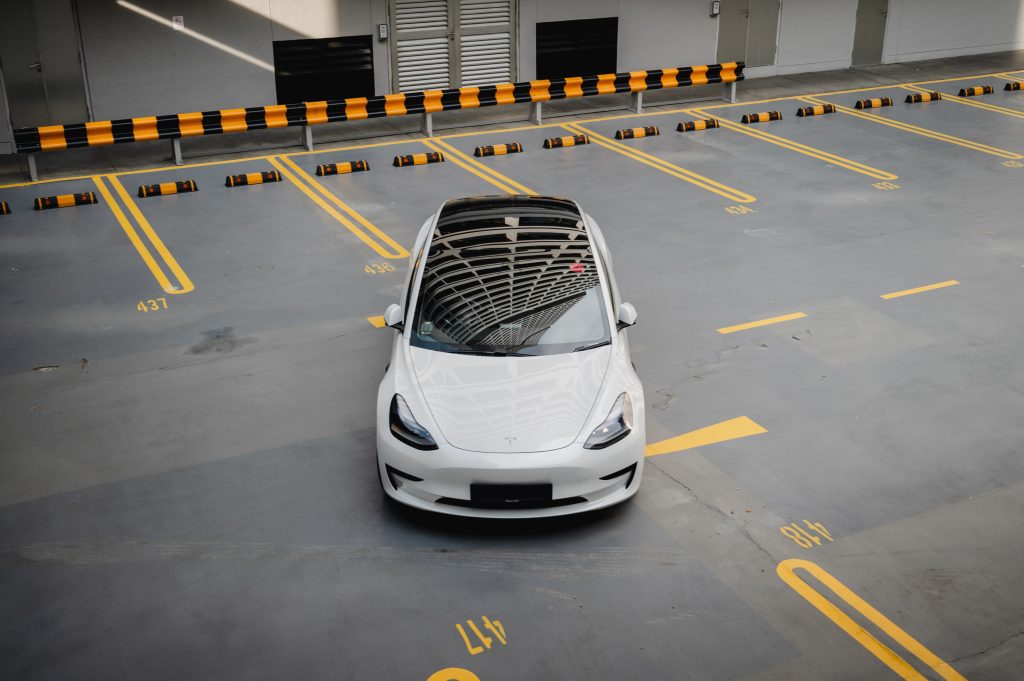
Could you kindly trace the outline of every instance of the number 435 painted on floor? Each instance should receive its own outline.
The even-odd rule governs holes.
[[[485,629],[489,630],[494,636],[494,638],[484,635],[473,620],[467,620],[467,625],[484,646],[474,646],[471,642],[469,637],[461,624],[455,624],[456,628],[465,644],[470,655],[475,655],[484,652],[485,649],[491,649],[495,637],[502,645],[506,645],[507,639],[504,628],[498,620],[491,621],[485,616],[481,616],[481,620]]]

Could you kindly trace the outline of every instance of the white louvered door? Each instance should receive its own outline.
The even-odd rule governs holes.
[[[460,0],[458,16],[459,50],[458,61],[461,86],[477,86],[511,82],[513,78],[513,19],[513,0]]]
[[[390,0],[392,83],[393,90],[399,92],[511,82],[514,78],[515,30],[515,0]]]

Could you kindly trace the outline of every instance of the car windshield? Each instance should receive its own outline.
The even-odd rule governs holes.
[[[442,211],[424,267],[410,340],[413,346],[445,352],[505,356],[540,355],[586,350],[611,343],[605,302],[592,247],[578,214],[520,211],[510,216],[507,209],[464,216],[444,224]]]

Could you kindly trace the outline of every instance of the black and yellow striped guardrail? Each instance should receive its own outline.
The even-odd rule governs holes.
[[[94,192],[83,192],[85,193],[66,194],[47,197],[39,197],[34,200],[34,209],[38,211],[43,210],[93,204],[99,203]]]
[[[357,172],[361,172],[370,170],[369,163],[365,160],[358,160],[352,162],[334,163],[317,165],[315,172],[316,176],[325,176],[341,174],[347,174]]]
[[[0,201],[0,215],[7,215],[11,213],[9,205],[6,201]]]
[[[1015,82],[1009,82],[1005,84],[1004,89],[1006,91],[1020,91],[1023,83],[1014,81]]]
[[[146,198],[156,196],[193,192],[198,191],[197,183],[193,180],[179,181],[139,186],[137,194],[139,198]]]
[[[934,92],[908,94],[905,100],[905,103],[924,103],[942,100],[942,94],[939,92]]]
[[[480,146],[476,147],[474,151],[474,156],[479,157],[486,157],[498,155],[504,155],[523,152],[523,148],[521,144],[517,142],[503,144]]]
[[[393,166],[400,167],[429,164],[433,163],[444,162],[446,157],[440,152],[430,152],[407,155],[399,155],[394,157]]]
[[[543,143],[543,148],[548,149],[590,144],[590,140],[588,136],[584,134],[578,134],[578,135],[550,138],[545,139]]]
[[[894,105],[891,97],[881,97],[883,98],[878,98],[859,100],[855,103],[855,109],[865,109],[885,107]]]
[[[741,119],[741,123],[748,124],[772,121],[781,120],[783,115],[778,111],[769,111],[750,114],[744,114]]]
[[[983,86],[978,86],[961,88],[958,93],[958,97],[967,97],[991,94],[995,91],[992,85],[985,85]]]
[[[642,138],[644,137],[661,135],[658,126],[647,126],[645,127],[632,128],[616,130],[615,135],[615,139],[619,140],[626,139]]]
[[[698,131],[713,128],[719,128],[721,123],[716,119],[703,119],[705,120],[686,121],[678,123],[676,130],[680,132]]]
[[[822,104],[811,106],[798,108],[795,116],[802,117],[814,116],[835,113],[837,109],[834,104]]]
[[[225,176],[225,187],[234,187],[277,182],[281,182],[281,173],[277,170],[272,170],[259,172]]]
[[[476,108],[517,103],[541,102],[590,96],[743,81],[744,62],[725,63],[551,79],[355,98],[141,117],[85,123],[24,128],[15,131],[16,151],[23,153],[208,135],[253,130],[312,125],[341,121]]]

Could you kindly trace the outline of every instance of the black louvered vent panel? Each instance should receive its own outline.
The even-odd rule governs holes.
[[[277,101],[282,104],[301,102],[374,96],[372,45],[372,35],[279,41],[273,42]]]
[[[617,64],[617,34],[618,18],[606,18],[536,23],[537,79],[545,79],[611,73],[615,73]]]

